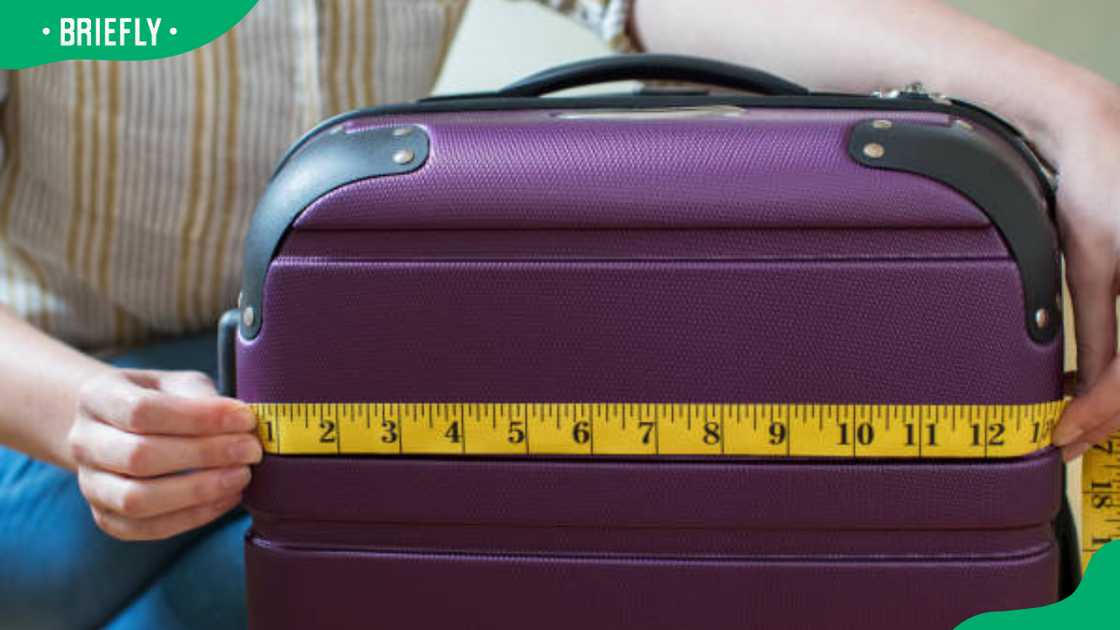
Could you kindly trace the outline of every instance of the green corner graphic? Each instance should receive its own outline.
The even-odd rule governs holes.
[[[1080,585],[1070,597],[1049,606],[1022,610],[984,613],[968,620],[958,626],[956,630],[1023,630],[1067,628],[1096,628],[1113,627],[1116,622],[1111,616],[1120,586],[1120,541],[1107,544],[1094,554]]]
[[[52,0],[33,2],[15,0],[5,7],[5,19],[0,22],[0,68],[16,69],[69,59],[130,60],[147,60],[177,55],[202,46],[223,34],[239,22],[258,0]]]

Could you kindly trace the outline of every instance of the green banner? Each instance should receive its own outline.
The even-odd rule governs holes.
[[[44,0],[37,2],[14,0],[9,3],[0,22],[0,68],[16,69],[57,61],[75,59],[142,60],[173,56],[202,46],[223,34],[240,21],[255,4],[257,0]]]
[[[1116,628],[1118,620],[1114,608],[1120,582],[1120,541],[1109,543],[1095,553],[1077,590],[1068,598],[1050,606],[1014,611],[984,613],[958,626],[957,630],[1056,630],[1064,628],[1088,629],[1093,628]]]

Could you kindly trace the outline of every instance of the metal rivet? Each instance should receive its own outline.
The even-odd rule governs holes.
[[[254,310],[252,306],[247,306],[242,311],[242,322],[245,327],[252,327],[255,321],[255,314]]]
[[[393,154],[392,158],[395,163],[402,165],[411,162],[414,158],[414,153],[407,149],[400,149]]]
[[[1050,312],[1045,308],[1040,308],[1034,312],[1034,320],[1038,328],[1046,328],[1050,322]]]
[[[401,137],[406,136],[412,133],[413,129],[410,127],[401,127],[393,129],[392,135],[396,137]]]
[[[863,146],[863,154],[869,158],[876,159],[882,158],[885,154],[885,148],[880,143],[869,143]]]
[[[959,119],[955,119],[953,124],[963,129],[970,131],[974,129],[973,125],[965,120]]]
[[[877,129],[889,129],[892,127],[892,123],[890,120],[882,119],[878,119],[873,121],[872,126]]]

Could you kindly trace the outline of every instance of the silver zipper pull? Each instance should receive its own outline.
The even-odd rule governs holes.
[[[872,92],[872,96],[879,98],[892,99],[904,98],[928,100],[937,103],[946,105],[951,104],[951,99],[942,93],[928,91],[921,81],[915,81],[901,88],[886,90],[879,90]]]
[[[1050,187],[1051,194],[1055,194],[1059,185],[1060,174],[1054,166],[1040,152],[1031,140],[1024,135],[1017,127],[1008,120],[991,111],[965,101],[952,99],[940,92],[929,92],[921,81],[915,81],[903,87],[889,90],[877,90],[871,93],[872,97],[884,99],[921,99],[943,105],[953,105],[979,111],[1003,124],[1023,145],[1037,167],[1037,171]],[[967,127],[967,122],[957,119],[956,123]]]

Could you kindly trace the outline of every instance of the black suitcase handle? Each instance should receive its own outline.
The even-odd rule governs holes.
[[[536,73],[504,87],[493,95],[503,97],[534,97],[565,89],[615,81],[638,80],[678,81],[703,84],[769,95],[806,95],[810,93],[807,88],[760,70],[713,60],[687,56],[663,54],[630,54],[603,57],[561,65]]]

